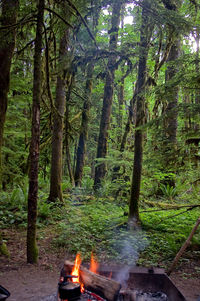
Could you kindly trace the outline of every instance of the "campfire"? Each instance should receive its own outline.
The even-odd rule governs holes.
[[[92,254],[90,269],[81,266],[81,258],[78,253],[74,264],[69,261],[65,261],[61,274],[59,285],[59,296],[61,301],[73,301],[77,300],[84,301],[159,301],[185,301],[185,299],[168,277],[163,270],[159,269],[133,268],[128,270],[128,279],[125,285],[121,286],[122,281],[116,281],[120,268],[116,267],[111,269],[107,267],[100,267]],[[112,274],[112,278],[108,277]]]
[[[98,264],[92,253],[91,259],[90,270],[83,267],[80,267],[81,263],[81,259],[80,254],[77,254],[74,265],[70,261],[65,261],[63,270],[61,271],[61,275],[59,285],[59,295],[61,300],[73,301],[78,299],[83,300],[93,300],[102,301],[106,300],[111,301],[115,300],[119,293],[121,287],[120,283],[108,278],[98,274],[97,270],[98,268]]]

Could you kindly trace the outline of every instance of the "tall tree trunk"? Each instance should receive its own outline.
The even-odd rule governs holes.
[[[196,48],[197,46],[196,53],[196,59],[195,66],[196,72],[198,75],[200,70],[199,65],[199,54],[200,34],[198,30],[197,29],[195,38],[196,44]],[[200,92],[198,88],[195,94],[195,103],[198,104],[200,103]]]
[[[72,74],[70,78],[69,86],[68,89],[66,99],[66,104],[65,121],[65,141],[66,159],[67,165],[69,177],[71,182],[72,186],[75,186],[73,171],[71,164],[70,146],[70,132],[71,128],[69,120],[69,103],[71,94],[72,86],[73,86],[74,74]]]
[[[105,81],[104,92],[103,105],[101,118],[99,136],[98,140],[97,153],[97,159],[105,158],[107,154],[107,150],[108,130],[109,129],[111,112],[113,96],[114,84],[114,77],[116,66],[115,68],[116,60],[116,56],[110,55],[107,66],[106,83]],[[113,4],[112,16],[110,33],[109,50],[114,52],[117,48],[118,36],[119,25],[120,19],[120,13],[122,4],[122,0],[116,0]],[[98,189],[101,185],[101,181],[104,177],[106,173],[106,163],[101,163],[96,166],[95,171],[94,189]]]
[[[150,0],[144,0],[143,3],[142,18],[142,22],[140,32],[140,40],[139,63],[138,69],[137,90],[136,117],[136,121],[135,142],[133,173],[131,187],[131,193],[129,207],[129,220],[133,220],[134,218],[137,223],[139,220],[139,200],[141,179],[142,167],[143,143],[143,136],[142,129],[138,128],[144,124],[145,111],[144,110],[145,105],[144,104],[145,98],[144,94],[145,90],[146,75],[147,69],[147,63],[149,44],[150,39],[152,31],[152,27],[149,22],[150,20],[148,16],[148,13],[145,8],[150,8]]]
[[[2,0],[2,10],[1,21],[0,23],[2,27],[5,27],[5,29],[0,31],[0,185],[1,187],[2,173],[2,151],[3,137],[4,125],[6,117],[7,106],[8,102],[8,95],[10,79],[10,74],[11,62],[15,45],[16,31],[16,27],[14,26],[10,28],[9,26],[15,24],[17,21],[17,16],[19,5],[19,0]]]
[[[66,102],[66,96],[65,92],[66,86],[66,81],[65,77],[66,70],[63,70],[63,66],[57,78],[55,106],[53,117],[53,123],[52,146],[51,168],[50,185],[50,194],[48,200],[54,203],[58,198],[60,202],[63,202],[62,191],[61,187],[62,177],[62,162],[63,140],[63,128],[64,122],[63,122],[65,110]],[[68,52],[69,29],[67,29],[64,34],[60,41],[59,58],[59,67],[61,67],[61,64],[64,64],[64,59]]]
[[[128,120],[127,120],[124,132],[121,138],[120,149],[120,155],[122,158],[122,155],[125,149],[127,141],[127,138],[131,128],[131,123],[133,123],[133,119],[134,112],[133,114],[136,98],[136,92],[135,92],[132,99],[131,98],[130,104],[128,110],[129,108],[128,115]],[[116,180],[119,176],[120,166],[118,165],[113,168],[113,173],[112,180]]]
[[[123,120],[123,114],[124,96],[124,92],[125,78],[122,76],[117,88],[118,99],[118,103],[119,109],[117,119],[118,128],[117,137],[117,141],[118,145],[120,145],[122,138]],[[122,31],[120,36],[121,38],[122,41],[124,36],[123,32],[124,28],[124,18],[125,8],[125,4],[123,4],[121,11],[121,27]],[[125,63],[125,61],[121,67],[121,72],[124,76]],[[121,43],[121,50],[123,53],[123,43]]]
[[[86,98],[83,106],[82,119],[81,128],[81,132],[79,138],[77,152],[77,157],[75,175],[75,185],[77,186],[81,186],[81,182],[83,174],[83,169],[85,160],[86,146],[87,139],[88,135],[89,113],[91,105],[92,81],[92,77],[94,68],[94,62],[90,62],[88,66],[87,71],[87,78],[85,90],[85,98]]]
[[[195,66],[197,77],[199,74],[200,69],[199,62],[199,54],[200,34],[198,30],[197,29],[195,38],[196,44],[196,48],[197,46],[196,53],[196,59]],[[199,89],[196,89],[195,96],[195,104],[198,105],[200,104],[200,93]],[[198,121],[195,121],[194,128],[195,131],[198,131],[200,127],[200,125]]]
[[[28,204],[28,214],[27,237],[27,263],[37,263],[38,251],[36,241],[36,230],[37,208],[38,182],[38,175],[39,153],[40,131],[40,111],[41,89],[41,76],[42,54],[42,36],[43,26],[44,8],[45,0],[39,0],[38,9],[37,20],[37,24],[35,44],[34,65],[33,91],[32,117],[32,132],[30,148],[30,162],[29,181]]]
[[[87,67],[87,72],[85,90],[85,100],[83,106],[80,137],[79,135],[79,137],[77,151],[76,158],[75,179],[75,185],[77,186],[81,186],[82,179],[83,175],[83,169],[85,164],[86,146],[87,141],[88,137],[89,115],[90,111],[91,103],[92,90],[93,78],[92,78],[94,70],[94,61],[89,62],[89,63]],[[96,36],[96,29],[98,24],[99,16],[99,11],[98,2],[96,1],[91,0],[92,14],[93,28],[94,36]]]
[[[123,77],[119,84],[118,93],[118,100],[119,110],[117,118],[118,129],[117,138],[117,143],[120,144],[122,139],[122,135],[123,121],[123,113],[124,97],[124,83],[125,81]],[[122,71],[123,73],[124,69],[122,66]]]
[[[177,85],[173,80],[174,80],[178,70],[176,62],[180,54],[180,42],[178,34],[176,30],[170,25],[169,30],[174,32],[174,41],[170,50],[169,55],[167,61],[169,64],[167,68],[165,76],[166,84],[166,94],[167,106],[164,112],[164,132],[165,136],[163,140],[163,154],[164,162],[163,162],[165,170],[174,171],[176,161],[177,139],[177,120],[178,114],[177,110],[178,98],[178,93],[179,89]],[[177,7],[172,0],[167,0],[169,1],[164,1],[165,7],[170,10],[177,11]]]
[[[165,126],[166,130],[167,143],[170,143],[171,146],[174,150],[176,146],[177,118],[177,113],[178,93],[178,87],[173,85],[169,87],[167,87],[167,107],[165,111],[166,117],[166,122]],[[179,57],[179,53],[180,45],[179,40],[175,41],[171,48],[167,62],[173,63]],[[177,72],[177,68],[176,67],[171,65],[167,68],[166,73],[166,83],[173,80]]]

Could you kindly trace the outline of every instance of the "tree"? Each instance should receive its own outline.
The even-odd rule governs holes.
[[[17,14],[18,14],[19,2],[18,0],[2,0],[1,30],[0,33],[0,183],[2,179],[1,175],[2,173],[2,150],[4,125],[5,121],[8,102],[8,97],[10,78],[10,71],[12,58],[15,45],[16,30]]]
[[[149,44],[153,28],[147,9],[151,7],[150,0],[143,0],[142,18],[140,32],[139,60],[138,73],[137,84],[136,121],[136,125],[134,147],[134,159],[133,172],[131,186],[131,193],[129,207],[129,219],[131,220],[135,219],[137,223],[139,220],[139,200],[141,179],[142,167],[143,145],[143,133],[141,127],[144,123],[145,112],[144,109],[146,77],[147,73],[147,60],[148,56]]]
[[[86,145],[88,134],[89,113],[91,104],[92,81],[92,77],[94,68],[94,62],[92,62],[88,64],[87,71],[87,78],[85,90],[85,96],[86,100],[84,102],[82,116],[81,128],[81,132],[79,138],[77,150],[77,157],[75,175],[75,185],[80,187],[83,174],[83,169],[85,161]]]
[[[114,80],[116,65],[116,55],[110,54],[108,60],[104,90],[103,104],[101,117],[99,134],[97,150],[97,159],[105,159],[107,154],[108,132],[109,129],[111,112],[113,96],[114,84]],[[109,52],[113,52],[117,49],[118,35],[119,26],[120,20],[120,13],[122,5],[122,0],[117,0],[113,2],[112,18],[111,23],[111,28],[109,31],[110,36],[109,47]],[[96,166],[95,171],[94,188],[97,189],[101,186],[101,182],[104,177],[106,173],[106,166],[105,162],[101,162]]]
[[[83,169],[85,164],[86,146],[88,137],[89,117],[90,110],[91,106],[92,86],[93,82],[93,75],[95,64],[94,59],[93,58],[88,64],[86,68],[86,77],[85,92],[85,96],[84,94],[85,100],[83,106],[81,125],[81,129],[79,138],[78,142],[77,153],[76,158],[77,156],[75,174],[74,178],[76,187],[77,186],[81,186],[81,183],[83,175]],[[99,3],[93,3],[94,7],[92,9],[92,14],[93,32],[97,32],[96,28],[98,24],[99,13],[98,4]]]
[[[168,65],[165,75],[166,85],[166,97],[167,105],[164,111],[164,132],[165,136],[163,140],[164,146],[164,151],[163,155],[164,159],[164,168],[169,170],[174,171],[175,164],[176,160],[176,151],[177,123],[177,119],[178,111],[177,113],[178,98],[178,94],[179,88],[175,80],[176,75],[178,71],[176,62],[180,55],[180,38],[177,29],[170,25],[169,27],[169,31],[174,33],[172,35],[173,41],[168,57],[167,61]],[[170,10],[177,11],[177,6],[174,1],[168,0],[170,1],[163,1],[166,8]]]
[[[53,111],[53,124],[52,145],[51,168],[50,186],[50,190],[49,201],[55,202],[58,198],[60,202],[63,202],[62,191],[61,187],[62,177],[62,166],[63,138],[64,117],[66,101],[66,96],[65,91],[67,87],[66,86],[67,82],[70,82],[70,79],[66,80],[66,71],[64,67],[65,66],[65,62],[67,58],[69,42],[69,29],[66,29],[64,34],[60,41],[59,58],[59,66],[56,89],[55,107]]]
[[[36,230],[37,208],[38,182],[38,171],[39,155],[40,133],[40,111],[41,89],[41,75],[42,53],[42,39],[44,10],[45,0],[39,0],[37,18],[37,23],[35,44],[34,63],[33,88],[32,116],[32,131],[30,149],[30,163],[29,180],[28,203],[28,213],[27,236],[27,263],[37,263],[38,251],[36,241]]]

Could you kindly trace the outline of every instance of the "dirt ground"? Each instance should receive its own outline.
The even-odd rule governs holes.
[[[9,260],[4,257],[0,257],[0,284],[10,291],[11,295],[8,299],[10,301],[40,301],[44,297],[51,295],[56,294],[57,285],[60,271],[63,264],[64,259],[70,259],[65,250],[60,250],[52,249],[52,245],[50,243],[52,239],[51,234],[49,234],[48,238],[43,239],[42,236],[38,243],[40,250],[39,260],[37,265],[26,264],[25,244],[26,240],[26,233],[24,232],[5,230],[3,235],[8,239],[7,244],[10,254],[10,258]],[[186,260],[181,263],[176,271],[172,273],[170,277],[175,284],[185,297],[187,301],[196,301],[200,295],[200,258],[193,258],[190,260]]]

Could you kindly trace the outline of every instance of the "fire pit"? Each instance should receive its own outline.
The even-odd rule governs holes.
[[[121,296],[121,300],[126,301],[140,301],[152,300],[152,301],[156,300],[179,301],[186,301],[185,297],[181,293],[174,284],[169,277],[165,274],[163,269],[155,268],[150,269],[139,267],[135,267],[131,268],[127,267],[128,273],[127,282],[127,287],[120,291]],[[111,267],[101,266],[99,269],[99,273],[105,276],[109,276],[112,270],[112,278],[116,279],[119,271],[120,267]],[[163,297],[158,295],[162,293]],[[151,299],[149,298],[151,293]]]
[[[58,294],[61,301],[65,300],[70,301],[78,300],[81,301],[157,301],[187,301],[184,297],[165,273],[163,269],[153,268],[150,269],[138,267],[133,267],[135,268],[115,266],[116,267],[100,266],[95,273],[80,265],[81,262],[79,257],[77,257],[75,265],[69,261],[65,261],[64,267],[61,272],[60,282],[58,286]],[[41,299],[46,301],[55,300],[50,298],[51,299]]]
[[[159,269],[153,268],[149,269],[145,268],[137,267],[132,268],[128,267],[127,268],[118,266],[112,267],[104,266],[100,266],[97,271],[99,275],[91,272],[87,269],[81,266],[79,271],[81,280],[85,288],[90,291],[109,301],[114,301],[118,299],[121,301],[186,301],[186,300],[167,275],[165,274],[163,269]],[[73,264],[69,262],[65,262],[69,270],[73,268]],[[126,277],[119,277],[120,272],[121,270]],[[112,279],[108,278],[112,275]]]

